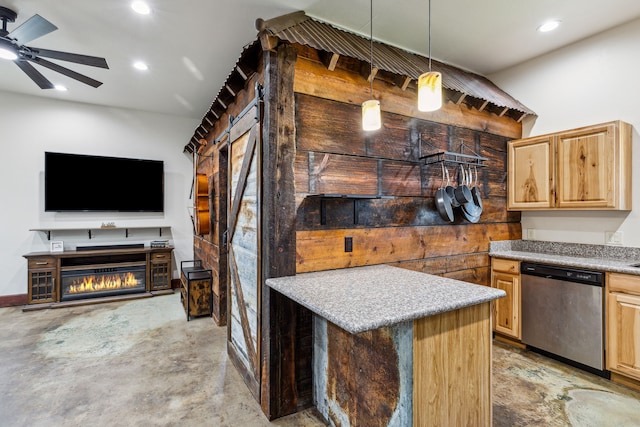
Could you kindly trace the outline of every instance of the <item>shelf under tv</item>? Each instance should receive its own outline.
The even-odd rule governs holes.
[[[157,229],[160,237],[163,235],[163,229],[169,229],[172,227],[165,225],[156,225],[154,226],[127,226],[125,227],[121,226],[77,227],[41,227],[28,229],[31,231],[44,232],[47,236],[47,240],[51,240],[51,233],[54,232],[82,231],[83,230],[87,232],[90,240],[93,237],[96,231],[121,230],[125,231],[125,238],[129,238],[129,230],[136,229]]]

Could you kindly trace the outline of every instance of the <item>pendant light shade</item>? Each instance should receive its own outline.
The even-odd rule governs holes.
[[[434,111],[440,109],[442,106],[442,77],[440,72],[429,71],[421,75],[418,80],[418,110],[425,112]]]
[[[373,99],[366,101],[362,103],[362,128],[366,131],[370,131],[377,130],[381,128],[381,120],[380,101]]]
[[[370,76],[369,80],[370,84],[370,99],[362,103],[362,129],[365,131],[371,131],[381,129],[381,116],[380,101],[373,99],[373,81],[374,77],[373,70],[373,0],[370,0]]]

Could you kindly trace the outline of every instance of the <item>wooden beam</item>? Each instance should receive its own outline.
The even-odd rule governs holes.
[[[520,123],[529,115],[526,113],[521,113],[521,115],[517,120],[518,123]]]
[[[296,149],[296,135],[294,86],[295,65],[297,61],[297,50],[290,45],[282,43],[275,52],[265,52],[265,108],[262,159],[263,175],[262,193],[271,196],[263,198],[262,215],[265,219],[262,229],[262,265],[263,281],[269,278],[295,275],[296,233],[296,214],[294,164]],[[312,347],[310,333],[312,316],[304,314],[309,311],[263,284],[262,293],[262,357],[261,408],[269,420],[296,412],[303,406],[312,404],[311,384],[302,380],[312,372],[311,360]]]
[[[478,109],[478,111],[482,112],[486,107],[489,103],[489,101],[484,101]]]
[[[225,84],[225,88],[231,95],[235,97],[237,95],[236,91],[235,91],[227,84]]]
[[[235,69],[242,78],[246,81],[248,78],[248,74],[242,69],[240,65],[237,65],[235,68]]]
[[[500,113],[497,115],[500,117],[502,117],[508,112],[509,108],[510,107],[504,107]]]
[[[263,50],[266,51],[271,51],[275,49],[278,45],[280,40],[278,37],[265,33],[261,33],[259,36],[261,45]]]
[[[225,105],[223,101],[218,97],[216,100],[223,108],[225,110],[227,109],[227,105]]]
[[[327,68],[330,71],[334,71],[336,67],[338,61],[340,57],[340,55],[336,53],[327,52],[321,51],[320,54],[320,58],[322,62]]]
[[[408,76],[397,76],[395,84],[399,87],[404,91],[405,91],[411,82],[412,78]]]
[[[460,96],[455,102],[456,105],[460,105],[464,100],[467,96],[467,94],[462,92]]]

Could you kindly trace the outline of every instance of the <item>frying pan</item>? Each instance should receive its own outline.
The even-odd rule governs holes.
[[[455,208],[460,206],[460,204],[456,198],[455,197],[455,187],[453,187],[450,183],[450,179],[449,175],[448,168],[445,168],[446,175],[447,181],[447,185],[445,186],[445,190],[450,198],[452,207]]]
[[[471,191],[474,203],[481,209],[483,208],[483,205],[480,191],[478,185],[478,177],[477,168],[474,168],[475,178],[474,186]]]
[[[462,205],[462,209],[463,215],[469,222],[476,223],[479,221],[480,216],[482,212],[482,206],[475,203],[476,201],[472,200]],[[471,172],[469,168],[468,176],[468,180],[471,181]]]
[[[454,220],[453,208],[451,203],[451,199],[449,195],[445,190],[444,186],[444,182],[445,174],[444,166],[442,163],[442,179],[440,188],[436,192],[434,199],[435,204],[438,211],[440,215],[445,221],[449,222],[453,222]]]
[[[472,201],[472,195],[470,190],[467,184],[467,178],[465,173],[464,166],[461,165],[459,171],[458,185],[455,189],[454,194],[455,194],[455,198],[460,204],[464,204]]]

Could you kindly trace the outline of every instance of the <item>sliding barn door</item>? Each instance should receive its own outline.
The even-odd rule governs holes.
[[[240,370],[255,398],[259,400],[260,380],[260,303],[261,298],[260,243],[260,214],[261,210],[260,189],[260,127],[257,107],[249,110],[230,130],[229,161],[228,239],[229,287],[229,299],[228,346],[231,357]]]

